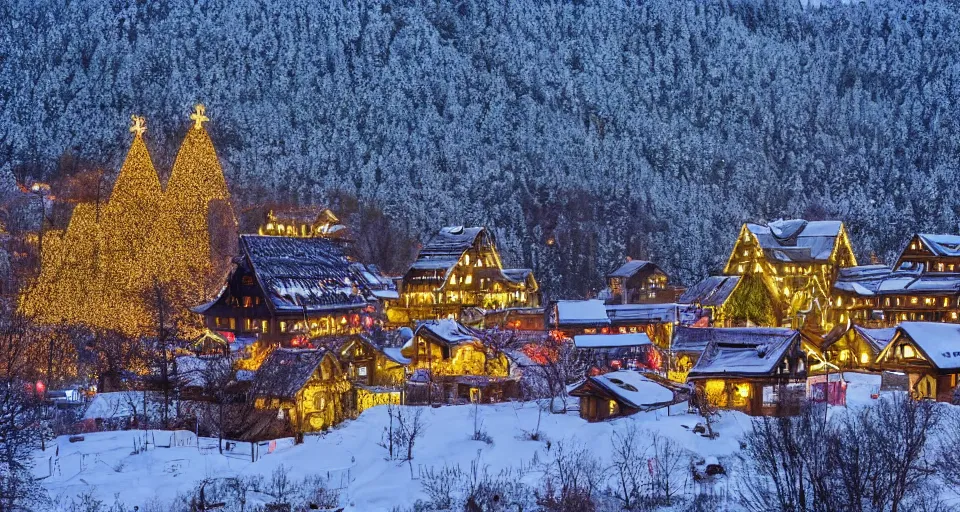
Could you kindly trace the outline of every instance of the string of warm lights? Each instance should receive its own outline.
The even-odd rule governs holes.
[[[134,138],[106,205],[80,204],[75,208],[66,232],[45,235],[40,275],[35,284],[21,296],[21,308],[42,323],[74,323],[100,329],[112,329],[131,335],[149,334],[152,324],[148,293],[154,282],[169,284],[180,296],[173,303],[196,304],[205,298],[204,282],[216,265],[211,260],[209,213],[212,204],[222,204],[232,220],[226,183],[212,142],[202,123],[208,120],[201,104],[190,117],[194,122],[179,150],[167,187],[164,191],[144,140],[147,125],[142,117],[133,116],[130,130]]]

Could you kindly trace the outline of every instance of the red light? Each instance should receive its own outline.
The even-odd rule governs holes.
[[[41,381],[37,381],[36,384],[36,391],[38,395],[42,395],[45,391],[45,384]]]
[[[619,370],[621,368],[622,364],[620,360],[612,360],[610,363],[611,368],[615,370]]]

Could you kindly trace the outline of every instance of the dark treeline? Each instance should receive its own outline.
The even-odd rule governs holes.
[[[101,165],[115,173],[129,144],[129,114],[147,115],[149,140],[158,168],[169,171],[194,102],[205,102],[238,211],[266,200],[322,205],[347,196],[381,212],[400,235],[421,238],[446,224],[483,224],[494,228],[510,266],[532,266],[550,295],[587,294],[624,255],[653,259],[686,284],[721,268],[741,223],[786,217],[839,218],[847,222],[859,257],[891,260],[911,231],[956,232],[960,191],[960,6],[954,1],[875,0],[812,7],[801,1],[765,0],[611,2],[515,0],[293,2],[250,0],[175,2],[13,0],[0,3],[0,175],[5,183]]]

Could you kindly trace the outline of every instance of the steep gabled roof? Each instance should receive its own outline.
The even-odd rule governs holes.
[[[313,350],[278,348],[269,355],[256,372],[255,383],[256,396],[286,399],[293,398],[306,384],[319,367],[325,356],[334,357],[325,350]]]
[[[268,306],[274,311],[319,311],[356,308],[366,305],[369,291],[364,276],[352,266],[337,244],[325,238],[306,238],[242,235],[240,243],[241,250],[266,295]]]
[[[778,262],[817,263],[825,263],[829,261],[842,231],[842,221],[808,221],[801,219],[791,219],[772,222],[766,225],[754,224],[746,224],[746,228],[756,237],[766,259]]]
[[[528,278],[532,277],[533,272],[532,269],[518,268],[512,269],[503,269],[501,270],[504,276],[505,276],[510,280],[516,283],[524,283]]]
[[[863,338],[874,350],[878,354],[883,351],[893,338],[897,330],[895,327],[891,328],[866,328],[856,325],[853,328],[856,334]]]
[[[784,328],[703,328],[690,330],[701,331],[700,335],[708,339],[707,345],[698,361],[688,374],[688,378],[770,376],[788,353],[798,345],[800,335],[798,331]]]
[[[448,270],[457,264],[464,253],[476,244],[478,238],[487,231],[482,227],[471,227],[455,226],[442,228],[437,235],[430,239],[419,252],[417,259],[411,268],[422,270]]]
[[[695,285],[689,288],[679,297],[678,302],[684,304],[698,304],[705,307],[713,307],[722,306],[727,300],[736,288],[740,281],[741,276],[711,276],[704,279]]]
[[[936,256],[955,257],[960,257],[960,235],[946,234],[927,234],[921,233],[916,235],[924,245],[927,248]]]
[[[960,325],[948,323],[930,322],[902,322],[897,328],[897,335],[906,336],[930,363],[934,367],[939,370],[960,370]],[[877,358],[889,361],[891,348],[895,344],[889,344]]]
[[[649,378],[638,372],[630,370],[622,370],[614,372],[589,377],[569,391],[572,396],[580,396],[592,394],[591,388],[601,391],[629,407],[640,410],[650,410],[669,405],[677,401],[677,389],[669,387],[665,384]]]
[[[621,278],[629,278],[645,268],[650,267],[653,271],[658,270],[658,267],[654,264],[648,261],[640,260],[631,260],[626,262],[612,272],[606,275],[609,279],[614,277]]]

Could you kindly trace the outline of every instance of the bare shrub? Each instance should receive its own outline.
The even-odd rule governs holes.
[[[745,438],[743,477],[740,487],[739,503],[748,510],[837,511],[899,511],[924,507],[935,511],[939,505],[932,487],[935,470],[928,452],[928,440],[940,431],[938,408],[929,402],[912,400],[904,394],[897,394],[879,401],[870,407],[850,412],[838,419],[828,420],[822,407],[804,406],[799,416],[791,418],[756,418]]]

